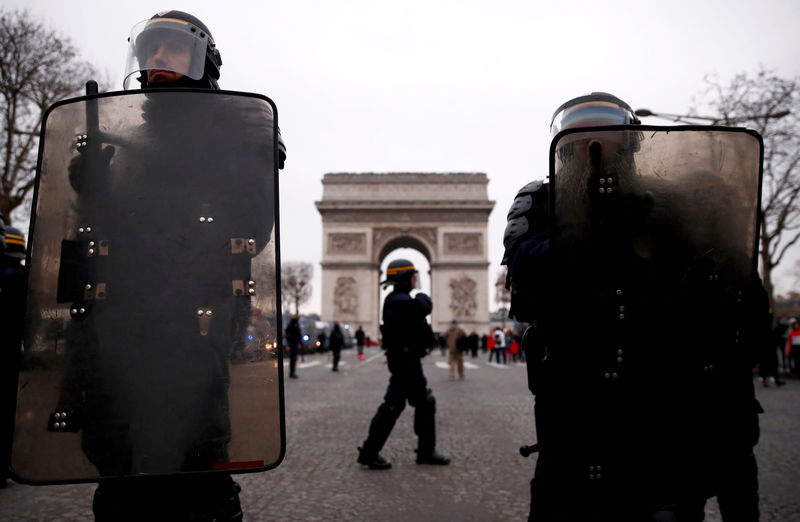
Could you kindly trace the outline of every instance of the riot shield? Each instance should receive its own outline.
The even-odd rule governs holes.
[[[537,439],[540,450],[536,502],[546,510],[553,492],[590,488],[612,513],[635,500],[637,517],[667,499],[690,498],[703,488],[698,478],[707,477],[726,456],[710,449],[718,446],[720,419],[724,419],[723,397],[732,394],[729,382],[743,376],[745,386],[752,386],[747,352],[754,347],[752,322],[758,308],[751,297],[755,292],[763,141],[757,133],[748,130],[714,127],[625,126],[569,129],[556,135],[550,148],[550,254],[552,259],[544,311],[537,325],[546,358],[539,362],[537,389]]]
[[[12,456],[12,472],[18,481],[32,483],[91,481],[106,477],[178,474],[222,470],[229,472],[263,471],[278,466],[284,454],[285,442],[278,265],[276,108],[270,100],[258,95],[221,91],[160,90],[117,93],[68,100],[48,108],[43,123],[30,240],[29,278]]]
[[[712,127],[671,127],[638,126],[634,127],[579,129],[558,134],[551,145],[551,191],[552,243],[558,269],[566,286],[580,295],[602,286],[624,293],[626,285],[641,300],[653,303],[680,297],[684,299],[707,288],[707,284],[727,285],[729,291],[746,284],[755,274],[760,196],[762,141],[757,133],[739,129]]]

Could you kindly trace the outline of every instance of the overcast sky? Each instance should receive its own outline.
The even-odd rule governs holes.
[[[192,13],[208,24],[223,58],[221,88],[262,93],[277,104],[281,129],[288,148],[288,161],[280,180],[283,260],[311,260],[315,266],[315,295],[303,311],[320,311],[321,219],[313,203],[322,197],[321,177],[328,172],[485,172],[489,178],[489,198],[497,202],[489,223],[490,283],[499,269],[506,212],[517,190],[530,180],[547,177],[550,118],[554,109],[571,97],[598,90],[612,92],[636,108],[646,107],[657,112],[685,113],[704,86],[703,77],[713,73],[726,83],[734,74],[766,67],[785,77],[800,75],[800,2],[793,0],[730,1],[594,1],[546,2],[502,0],[469,1],[293,0],[250,2],[196,0],[191,2],[20,0],[2,0],[3,8],[25,8],[74,42],[84,57],[107,75],[111,90],[120,90],[130,27],[164,9],[179,9]],[[779,291],[787,291],[794,278],[779,278]],[[777,273],[789,272],[792,263],[786,263]],[[648,124],[666,123],[650,118]]]

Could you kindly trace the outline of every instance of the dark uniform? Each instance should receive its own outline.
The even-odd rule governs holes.
[[[735,508],[743,520],[757,520],[757,486],[752,448],[757,440],[757,404],[753,393],[750,357],[767,314],[759,282],[737,274],[747,272],[747,263],[723,242],[716,251],[698,252],[696,235],[721,229],[721,221],[697,201],[707,193],[703,190],[670,193],[675,186],[656,179],[626,177],[633,171],[632,152],[639,149],[634,130],[585,142],[587,158],[575,161],[581,143],[565,137],[555,152],[560,169],[578,169],[560,185],[562,205],[579,201],[576,209],[551,204],[552,186],[536,181],[521,189],[509,213],[503,264],[508,264],[512,318],[533,324],[524,337],[530,391],[535,395],[538,460],[531,488],[531,520],[702,520],[705,498],[717,495],[726,518]],[[602,92],[566,102],[553,116],[557,127],[638,124],[626,103]],[[692,208],[703,211],[708,229],[693,227]],[[554,237],[551,211],[561,218]],[[739,288],[738,295],[730,295],[730,288]]]
[[[102,477],[161,475],[100,481],[92,506],[97,520],[169,519],[174,520],[241,520],[240,489],[227,473],[168,477],[175,472],[209,471],[228,461],[227,447],[231,434],[228,394],[230,357],[245,336],[251,303],[246,281],[251,280],[251,259],[268,244],[272,230],[272,187],[257,191],[231,183],[224,189],[208,177],[226,174],[226,163],[198,164],[196,150],[211,150],[227,137],[210,132],[196,140],[186,140],[184,128],[200,128],[219,118],[187,110],[179,101],[182,94],[160,93],[143,103],[139,132],[116,149],[110,145],[101,152],[105,165],[89,165],[81,155],[70,165],[70,182],[77,193],[80,219],[93,227],[80,230],[91,248],[108,249],[92,259],[90,265],[70,264],[70,244],[80,251],[87,247],[83,239],[63,241],[58,301],[82,299],[84,280],[105,282],[107,288],[91,302],[76,301],[67,335],[71,358],[70,370],[63,381],[59,407],[54,415],[69,414],[70,423],[61,422],[61,431],[82,431],[82,448]],[[143,88],[172,87],[216,90],[221,60],[206,25],[187,13],[172,11],[152,16],[141,33],[131,39],[142,70],[148,53],[159,40],[180,32],[205,39],[199,78],[187,72],[177,81],[152,83],[143,69],[139,79]],[[271,130],[262,129],[264,115],[241,115],[241,121],[253,121],[254,127],[241,133],[263,144]],[[174,204],[189,183],[197,188],[178,205]],[[240,109],[236,105],[217,105],[220,116]],[[160,154],[160,147],[169,147],[170,155]],[[258,153],[272,157],[267,146]],[[120,174],[114,167],[120,165],[128,168]],[[146,287],[148,303],[140,302]],[[158,186],[163,198],[152,192]],[[119,202],[135,202],[129,208]],[[260,157],[253,164],[268,161]]]
[[[338,371],[338,367],[342,350],[344,343],[344,337],[338,322],[333,324],[334,325],[330,335],[329,346],[332,353],[332,371]]]
[[[290,378],[297,378],[296,369],[297,360],[302,340],[302,335],[297,316],[292,316],[285,330],[290,358]]]
[[[374,469],[388,469],[392,465],[379,454],[390,434],[407,401],[415,408],[414,431],[418,437],[417,464],[449,464],[449,459],[438,453],[435,447],[435,399],[424,376],[421,360],[433,345],[433,334],[425,318],[432,312],[432,300],[421,292],[414,297],[410,297],[411,279],[416,272],[412,263],[406,260],[397,260],[390,263],[388,270],[388,281],[394,285],[394,291],[385,298],[383,312],[382,343],[386,353],[388,366],[391,376],[384,400],[370,424],[368,437],[360,448],[358,462]]]
[[[25,268],[23,264],[25,257],[25,243],[24,236],[20,230],[14,227],[4,225],[2,214],[0,214],[0,316],[3,320],[0,330],[0,487],[4,486],[9,467],[9,459],[14,421],[16,373],[19,365],[19,350],[24,316],[25,284]]]

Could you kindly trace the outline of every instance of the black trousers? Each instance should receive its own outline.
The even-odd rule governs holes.
[[[97,522],[156,520],[203,522],[220,521],[238,522],[244,520],[239,499],[240,486],[227,474],[203,474],[205,475],[108,479],[100,482],[95,492],[93,503],[93,511]]]
[[[406,401],[415,408],[414,430],[418,438],[418,454],[429,455],[435,449],[435,399],[427,385],[420,359],[401,350],[387,352],[387,361],[391,376],[384,398],[370,424],[368,437],[362,447],[362,452],[367,455],[376,455],[383,447],[400,415],[405,407]]]

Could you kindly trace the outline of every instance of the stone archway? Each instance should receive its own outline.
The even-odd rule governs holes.
[[[361,324],[368,336],[379,339],[380,309],[378,283],[381,279],[380,264],[392,250],[405,247],[417,249],[429,260],[431,275],[431,296],[433,300],[432,328],[444,332],[452,319],[456,318],[465,330],[489,331],[488,218],[494,206],[487,196],[488,179],[484,173],[458,173],[442,174],[408,173],[366,174],[334,173],[323,177],[323,198],[315,204],[322,217],[323,229],[322,286],[322,321],[336,321],[356,327]]]

